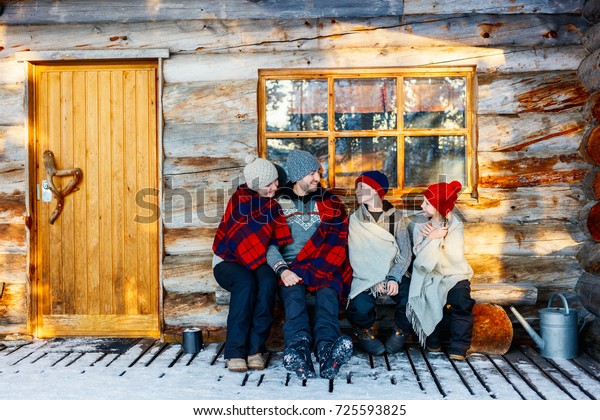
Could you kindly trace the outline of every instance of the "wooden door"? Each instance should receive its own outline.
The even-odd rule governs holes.
[[[36,322],[34,329],[38,337],[67,336],[158,336],[160,332],[158,264],[158,217],[147,217],[159,211],[147,207],[158,205],[157,178],[157,62],[124,61],[110,64],[101,62],[75,62],[67,64],[40,64],[30,66],[30,93],[32,97],[32,143],[35,184],[32,188],[34,207],[32,250],[32,261],[35,271],[32,303]],[[52,225],[48,222],[57,204],[55,197],[49,202],[42,183],[47,179],[42,153],[47,150],[53,151],[57,170],[80,168],[83,175],[77,190],[65,197],[63,210]],[[54,177],[56,187],[63,190],[72,177]]]

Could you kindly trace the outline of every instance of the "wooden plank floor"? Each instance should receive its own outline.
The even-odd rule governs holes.
[[[29,384],[55,384],[56,395],[68,398],[78,394],[62,385],[66,376],[78,387],[101,383],[112,384],[114,395],[140,383],[138,394],[125,394],[121,398],[138,398],[162,396],[187,398],[296,399],[393,399],[502,400],[595,400],[600,398],[600,364],[585,354],[573,360],[554,360],[543,358],[535,348],[525,345],[515,346],[504,356],[473,355],[463,362],[451,361],[445,353],[428,353],[415,345],[410,345],[400,354],[372,357],[356,350],[350,362],[343,366],[337,378],[331,381],[319,378],[302,381],[283,369],[281,352],[270,353],[267,370],[236,373],[227,371],[223,357],[223,343],[209,343],[202,352],[195,355],[183,353],[180,345],[148,339],[135,340],[115,347],[98,345],[98,339],[66,339],[58,341],[36,340],[29,344],[13,347],[0,346],[0,390],[23,387]],[[112,393],[105,393],[98,398],[112,398]],[[11,398],[5,390],[0,398]],[[40,398],[53,398],[41,393]],[[154,395],[147,395],[150,389]]]

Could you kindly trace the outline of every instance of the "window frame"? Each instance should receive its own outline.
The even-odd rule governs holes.
[[[258,150],[259,156],[265,158],[267,154],[267,138],[326,138],[328,143],[328,163],[329,167],[328,182],[333,192],[344,195],[353,194],[354,188],[335,187],[335,142],[337,138],[354,137],[397,137],[397,161],[398,187],[390,190],[388,194],[393,198],[413,194],[421,194],[425,187],[414,187],[404,188],[404,136],[465,136],[466,157],[465,166],[466,185],[462,193],[476,196],[477,176],[476,100],[477,80],[475,66],[431,66],[429,67],[383,67],[361,68],[328,68],[306,69],[292,68],[258,69],[257,104],[258,124],[257,128]],[[359,78],[365,79],[382,78],[396,78],[397,123],[396,130],[349,130],[339,131],[334,129],[334,79]],[[404,78],[415,77],[458,77],[466,77],[466,90],[465,128],[457,129],[434,128],[430,129],[406,129],[404,126],[403,85]],[[267,131],[266,120],[266,80],[305,80],[307,79],[326,79],[328,85],[327,130],[317,131]]]

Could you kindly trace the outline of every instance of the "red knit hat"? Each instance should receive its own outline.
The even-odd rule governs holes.
[[[371,171],[363,172],[360,176],[356,178],[355,183],[355,187],[361,182],[373,188],[382,200],[389,188],[389,182],[387,177],[382,171]]]
[[[432,206],[438,210],[444,218],[453,209],[458,198],[458,194],[462,188],[461,182],[455,180],[449,183],[443,182],[430,185],[424,192],[424,196]]]

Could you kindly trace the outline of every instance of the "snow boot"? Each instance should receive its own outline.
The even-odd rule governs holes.
[[[316,375],[310,353],[308,341],[303,339],[285,348],[283,355],[283,364],[287,371],[294,372],[301,379],[314,378]]]
[[[335,342],[325,345],[319,354],[320,374],[321,377],[327,379],[333,379],[337,374],[341,366],[350,360],[352,354],[353,348],[352,340],[346,336],[340,336]]]
[[[377,339],[371,329],[362,329],[355,327],[353,331],[357,338],[358,342],[363,349],[368,353],[375,356],[381,355],[385,352],[386,348],[381,341]]]
[[[403,348],[406,340],[409,334],[409,331],[404,331],[396,325],[394,327],[394,331],[388,339],[385,344],[385,348],[388,354],[394,354],[400,352]]]

